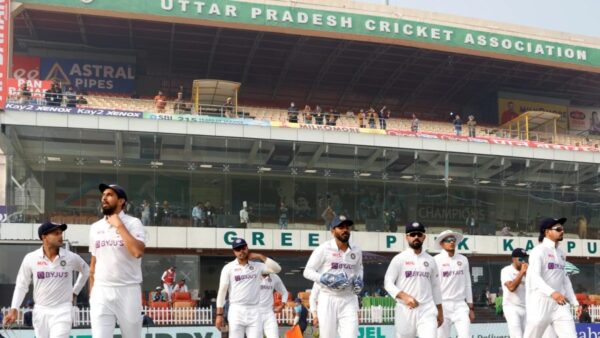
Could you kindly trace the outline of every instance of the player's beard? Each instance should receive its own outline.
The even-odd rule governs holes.
[[[343,233],[341,234],[336,234],[336,239],[343,243],[348,243],[350,237],[350,233]]]
[[[105,208],[103,205],[102,209],[102,213],[107,216],[113,215],[116,209],[116,205],[112,206],[111,205],[107,205]]]
[[[422,248],[423,242],[419,241],[420,240],[416,240],[414,241],[409,243],[409,246],[413,249],[417,250]]]

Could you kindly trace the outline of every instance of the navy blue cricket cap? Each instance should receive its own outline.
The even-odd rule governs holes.
[[[232,249],[235,249],[240,247],[247,246],[247,242],[242,238],[235,238],[233,242],[232,243]]]
[[[38,235],[41,241],[43,235],[44,235],[58,228],[59,228],[63,231],[67,230],[67,225],[65,224],[57,224],[49,222],[44,222],[46,223],[41,224],[38,229]]]
[[[104,192],[104,190],[108,189],[112,189],[117,195],[119,198],[123,198],[127,201],[128,200],[127,195],[124,189],[118,185],[114,184],[108,184],[100,183],[99,188],[100,192]]]
[[[522,258],[527,257],[529,256],[526,251],[522,248],[517,248],[512,251],[512,255],[510,255],[514,258]]]
[[[351,226],[355,223],[353,221],[349,219],[344,215],[340,215],[333,218],[329,225],[329,228],[330,230],[342,225],[346,225]]]
[[[564,225],[567,219],[565,218],[553,219],[555,218],[545,218],[540,222],[539,227],[540,231],[540,235],[544,236],[544,231],[551,228],[557,224]]]
[[[419,222],[415,221],[413,222],[407,223],[405,227],[405,233],[420,232],[424,233],[426,232],[425,227],[425,225]]]

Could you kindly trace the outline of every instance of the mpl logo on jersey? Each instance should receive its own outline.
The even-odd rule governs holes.
[[[135,65],[130,63],[118,63],[110,62],[69,59],[41,58],[40,73],[42,79],[59,82],[64,87],[71,86],[79,90],[83,90],[95,92],[130,93],[134,91],[135,79]]]

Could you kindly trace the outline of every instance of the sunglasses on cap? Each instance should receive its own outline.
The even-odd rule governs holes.
[[[526,262],[527,260],[527,259],[523,257],[519,257],[516,259],[520,262]]]
[[[412,232],[407,235],[410,237],[423,237],[424,235],[424,233],[420,232]]]
[[[560,226],[555,226],[549,229],[559,232],[563,232],[564,231],[564,227]]]
[[[444,243],[456,243],[457,241],[458,240],[454,237],[448,237],[444,239],[441,241]]]

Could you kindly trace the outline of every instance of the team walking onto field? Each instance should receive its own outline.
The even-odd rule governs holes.
[[[19,270],[10,309],[3,319],[3,325],[11,325],[18,319],[18,311],[32,282],[35,305],[33,311],[33,326],[37,338],[69,338],[72,325],[72,307],[88,279],[92,337],[112,338],[117,322],[123,338],[138,338],[142,336],[141,259],[145,249],[145,233],[141,220],[125,214],[127,195],[121,186],[100,184],[103,217],[90,226],[89,236],[90,266],[78,255],[63,248],[63,233],[68,229],[66,224],[43,223],[37,228],[42,247],[25,255]],[[407,248],[392,258],[384,277],[384,288],[396,300],[394,324],[395,338],[431,337],[449,338],[453,326],[458,338],[469,338],[471,323],[475,318],[469,259],[456,251],[463,240],[462,233],[446,230],[433,238],[438,255],[432,256],[425,250],[426,226],[419,222],[411,222],[404,227]],[[500,276],[503,312],[511,338],[577,338],[571,307],[579,305],[566,272],[566,257],[558,244],[563,240],[565,219],[547,218],[540,222],[539,244],[528,252],[520,247],[512,251],[510,264],[503,268]],[[319,328],[321,338],[355,338],[359,336],[358,296],[363,288],[363,253],[351,236],[353,221],[343,215],[337,215],[328,223],[332,238],[323,242],[311,253],[302,275],[312,283],[308,310],[299,298],[295,301],[294,322],[300,335],[305,331],[310,311],[314,326]],[[280,293],[284,302],[288,299],[288,291],[277,273],[281,271],[280,265],[272,259],[250,250],[244,238],[233,238],[231,245],[235,259],[226,264],[221,272],[217,297],[215,327],[221,331],[227,327],[230,338],[276,338],[280,336],[276,315],[282,311],[284,305],[274,305],[274,292]],[[176,267],[172,266],[163,273],[161,279],[169,298],[180,285],[176,283]],[[226,301],[228,306],[226,322],[225,317]]]

